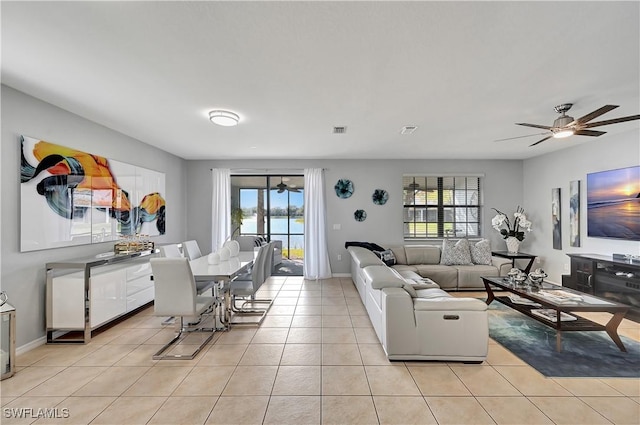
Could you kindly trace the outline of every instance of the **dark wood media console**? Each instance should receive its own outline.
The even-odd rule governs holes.
[[[614,259],[612,256],[608,256],[596,254],[567,254],[571,259],[571,275],[562,275],[562,282],[563,286],[583,292],[628,305],[631,307],[627,313],[626,318],[640,323],[640,262],[636,261]]]

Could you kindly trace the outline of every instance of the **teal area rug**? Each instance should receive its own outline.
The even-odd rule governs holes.
[[[628,352],[621,352],[605,331],[581,332],[562,332],[562,352],[556,352],[556,333],[555,329],[538,322],[495,301],[489,307],[489,333],[490,337],[547,377],[640,377],[640,343],[624,336],[620,336]]]

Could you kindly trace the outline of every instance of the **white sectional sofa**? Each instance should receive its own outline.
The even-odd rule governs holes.
[[[392,360],[436,360],[474,362],[481,362],[486,359],[488,347],[488,337],[487,306],[483,301],[472,298],[456,298],[439,288],[437,283],[423,278],[411,269],[397,270],[387,266],[372,252],[365,248],[350,246],[348,250],[351,256],[351,268],[352,278],[368,313],[376,333],[388,358]]]
[[[512,266],[511,260],[499,257],[491,256],[490,260],[491,264],[478,264],[444,265],[440,264],[441,256],[441,247],[433,245],[401,245],[388,247],[393,252],[396,262],[391,267],[400,272],[410,271],[436,282],[444,290],[484,290],[484,285],[481,276],[506,276]],[[351,253],[352,261],[351,273],[357,286],[361,283],[355,280],[363,280],[358,277],[358,270],[368,265],[386,265],[383,261],[370,250],[356,246],[350,246],[346,249]],[[362,253],[357,255],[353,253]]]
[[[477,264],[441,265],[441,247],[432,245],[401,245],[399,246],[390,246],[389,249],[393,252],[397,263],[391,267],[401,271],[409,270],[417,273],[421,276],[434,280],[443,290],[472,290],[485,289],[481,276],[506,276],[512,266],[511,260],[503,258],[491,256],[491,264]]]

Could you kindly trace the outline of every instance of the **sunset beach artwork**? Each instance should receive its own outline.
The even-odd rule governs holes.
[[[640,166],[619,169],[587,174],[587,232],[589,237],[600,237],[640,241]]]

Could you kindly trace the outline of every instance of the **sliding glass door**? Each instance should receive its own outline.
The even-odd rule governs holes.
[[[232,175],[231,179],[232,207],[232,216],[234,235],[252,235],[261,236],[271,241],[276,240],[282,241],[284,259],[302,260],[304,256],[304,180],[302,175]]]

